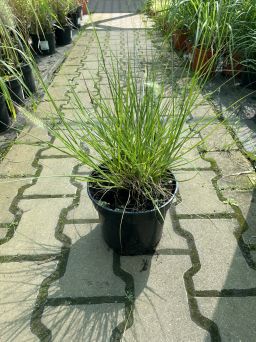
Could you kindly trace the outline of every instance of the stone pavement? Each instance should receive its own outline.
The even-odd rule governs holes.
[[[200,151],[191,157],[201,154],[194,168],[183,168],[176,177],[190,181],[180,183],[180,191],[175,205],[167,216],[163,238],[154,256],[122,257],[115,254],[106,246],[101,238],[97,215],[86,194],[86,185],[68,178],[53,178],[54,175],[84,174],[87,170],[76,162],[53,149],[35,143],[38,138],[56,143],[43,129],[32,125],[26,127],[13,147],[0,165],[1,188],[0,197],[0,270],[0,338],[1,342],[18,341],[122,341],[133,342],[228,341],[256,342],[256,181],[250,164],[238,149],[231,136],[224,126],[217,127],[214,134]],[[158,54],[160,67],[169,63],[174,56],[169,53],[160,35],[151,30],[152,23],[136,12],[141,2],[137,0],[91,0],[90,4],[99,40],[107,58],[111,49],[126,64],[128,51],[135,53],[138,69],[150,61],[153,65],[154,57]],[[97,57],[99,53],[98,43],[92,28],[88,27],[71,51],[49,88],[50,92],[67,117],[71,117],[75,109],[70,96],[70,82],[86,106],[91,106],[84,84],[84,78],[95,92],[104,89],[106,82],[99,68]],[[36,113],[40,118],[46,118],[47,111],[54,111],[47,99],[38,106]],[[210,116],[214,115],[212,108],[206,104],[193,114],[194,118],[205,112]]]

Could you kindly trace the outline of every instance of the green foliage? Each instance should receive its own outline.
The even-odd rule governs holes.
[[[192,43],[196,46],[202,46],[207,49],[211,48],[219,53],[224,53],[229,56],[232,65],[233,55],[239,53],[242,63],[250,65],[255,65],[256,53],[256,9],[254,0],[207,0],[203,1],[199,0],[151,0],[151,11],[155,12],[156,16],[156,22],[164,27],[168,27],[169,33],[180,29],[187,32]]]
[[[76,159],[81,163],[95,170],[100,174],[100,178],[95,179],[88,176],[83,180],[96,182],[103,188],[112,188],[125,189],[132,193],[134,198],[146,198],[155,200],[162,195],[166,195],[170,189],[162,187],[163,181],[170,177],[170,173],[194,161],[188,157],[189,152],[201,144],[201,141],[191,139],[214,120],[205,122],[202,118],[188,126],[187,122],[193,109],[200,105],[200,91],[196,74],[191,78],[186,77],[181,85],[177,82],[174,86],[171,98],[165,98],[164,84],[157,80],[156,74],[146,70],[145,75],[138,75],[138,71],[134,70],[130,62],[125,70],[113,58],[111,64],[103,62],[103,69],[106,75],[111,96],[101,93],[94,95],[89,91],[94,110],[91,111],[84,107],[77,94],[73,92],[74,119],[67,119],[48,94],[49,98],[55,107],[56,117],[48,117],[50,123],[47,127],[51,134],[59,139],[64,147],[56,147],[62,152]],[[32,118],[33,122],[39,121]]]

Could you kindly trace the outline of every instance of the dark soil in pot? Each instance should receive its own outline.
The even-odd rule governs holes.
[[[60,46],[62,46],[70,44],[72,41],[72,30],[71,26],[67,25],[62,28],[57,27],[55,30],[56,44]]]
[[[39,36],[35,34],[31,34],[30,36],[32,41],[32,47],[34,51],[38,54],[45,55],[51,55],[55,53],[56,46],[55,37],[55,33],[53,32],[49,32],[51,33],[45,33],[45,35],[43,36],[37,37]]]
[[[177,190],[177,184],[174,176],[170,173],[170,180],[168,184],[170,192],[169,198],[161,198],[158,205],[159,211],[155,208],[150,200],[140,198],[140,201],[145,209],[140,211],[137,206],[137,199],[133,200],[127,190],[111,190],[107,191],[101,188],[96,188],[94,184],[88,183],[87,191],[98,213],[102,229],[103,237],[107,244],[117,253],[123,255],[130,255],[153,254],[161,238],[165,216],[170,207]]]
[[[22,87],[20,83],[17,79],[14,78],[7,81],[7,86],[10,93],[11,99],[12,97],[13,102],[19,105],[20,105],[24,104],[24,100],[25,100],[23,91]]]
[[[31,67],[27,64],[23,65],[22,64],[21,68],[23,80],[24,83],[27,88],[24,89],[24,94],[27,96],[31,95],[30,94],[30,93],[34,93],[36,92],[36,88],[35,81]]]
[[[9,128],[11,123],[11,119],[10,117],[8,108],[3,95],[4,94],[0,94],[0,132],[4,132],[5,131]]]

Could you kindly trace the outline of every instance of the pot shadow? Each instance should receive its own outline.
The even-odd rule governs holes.
[[[125,329],[129,328],[133,321],[132,314],[135,297],[134,284],[135,280],[132,273],[125,272],[121,265],[128,259],[132,261],[134,271],[139,269],[140,277],[136,291],[136,298],[146,287],[149,275],[152,255],[136,257],[121,257],[112,251],[103,240],[100,225],[88,223],[81,225],[65,225],[64,233],[72,240],[72,244],[63,277],[53,282],[49,289],[49,294],[42,318],[42,322],[51,332],[53,339],[66,341],[73,340],[90,341],[94,340],[101,341],[110,340],[121,336]]]
[[[49,260],[38,261],[8,262],[0,264],[0,282],[1,292],[0,301],[1,313],[0,320],[1,342],[16,341],[30,341],[35,340],[35,336],[32,335],[30,323],[31,317],[38,294],[40,284],[56,270],[57,261],[49,259]]]

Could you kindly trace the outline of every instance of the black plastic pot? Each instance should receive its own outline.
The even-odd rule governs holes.
[[[52,33],[47,33],[43,36],[37,37],[39,36],[35,34],[31,34],[30,36],[32,41],[32,47],[34,51],[38,54],[45,55],[51,55],[55,53],[56,45],[54,32],[50,32]]]
[[[79,29],[81,26],[81,20],[82,6],[80,6],[74,11],[72,11],[69,15],[69,17],[71,21],[72,25],[74,29]]]
[[[24,103],[24,99],[25,101],[23,90],[21,85],[18,79],[17,79],[14,78],[7,81],[7,87],[10,93],[11,98],[13,101],[15,103],[19,105],[25,104]]]
[[[254,89],[256,89],[256,71],[248,68],[249,69],[246,69],[242,70],[241,75],[241,84],[244,86]]]
[[[3,94],[0,94],[0,132],[6,131],[10,126],[11,122],[11,120],[7,106]]]
[[[63,46],[71,43],[72,41],[72,27],[67,25],[62,28],[57,27],[55,30],[56,44],[60,46]]]
[[[24,92],[27,97],[28,95],[29,97],[30,93],[34,93],[36,92],[36,88],[35,81],[31,67],[27,64],[23,65],[22,64],[21,68],[23,80],[24,83],[27,88],[28,89],[24,89]]]
[[[174,188],[172,196],[163,206],[159,208],[161,215],[159,213],[156,209],[138,212],[118,211],[103,206],[92,196],[93,188],[91,184],[88,184],[87,190],[89,196],[98,212],[102,230],[104,240],[108,245],[111,248],[117,253],[123,255],[132,255],[153,254],[157,245],[161,239],[164,221],[167,212],[171,205],[177,190],[177,184],[174,179]]]

